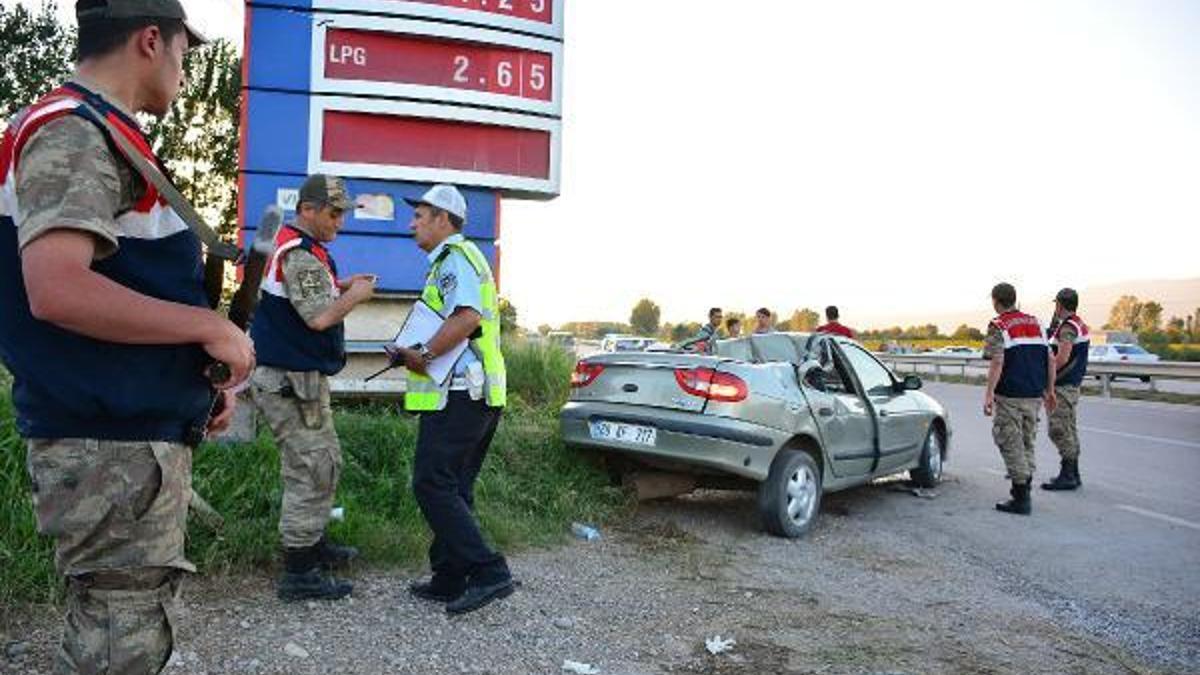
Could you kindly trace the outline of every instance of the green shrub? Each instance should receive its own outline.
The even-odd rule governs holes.
[[[602,520],[620,508],[625,499],[619,490],[609,487],[606,476],[564,448],[558,429],[557,411],[565,397],[574,358],[562,350],[521,343],[506,346],[511,397],[476,487],[476,507],[486,534],[504,551],[561,540],[572,520]],[[411,471],[416,435],[416,418],[396,410],[394,404],[337,405],[334,419],[342,443],[344,465],[336,503],[346,509],[345,522],[330,524],[334,537],[361,547],[369,564],[416,565],[425,561],[428,532],[410,491]],[[275,565],[279,554],[277,526],[281,493],[278,452],[265,426],[253,444],[202,445],[194,456],[194,488],[224,517],[225,525],[216,533],[191,520],[187,553],[203,572],[239,571]],[[24,463],[24,445],[14,429],[7,386],[0,396],[0,540],[0,607],[18,603],[56,600],[61,586],[53,570],[51,541],[36,535]]]
[[[505,341],[504,349],[509,397],[516,397],[530,405],[539,406],[561,407],[568,397],[570,377],[576,362],[574,354],[559,346],[518,339]]]

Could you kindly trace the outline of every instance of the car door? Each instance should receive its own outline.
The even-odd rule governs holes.
[[[831,339],[822,337],[812,350],[824,367],[822,381],[806,383],[806,393],[813,416],[817,423],[823,445],[832,465],[833,473],[840,478],[870,475],[876,459],[876,430],[873,415],[864,396],[859,393],[845,361],[833,348]]]
[[[877,419],[879,443],[879,461],[874,473],[879,474],[891,473],[911,463],[921,448],[928,425],[928,416],[898,384],[890,371],[865,350],[856,344],[842,341],[839,346],[855,375]]]

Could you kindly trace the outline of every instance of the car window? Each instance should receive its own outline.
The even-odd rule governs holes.
[[[782,334],[763,334],[750,337],[761,359],[765,362],[783,362],[799,364],[800,355],[793,340],[789,336]]]
[[[1120,354],[1135,355],[1146,354],[1147,352],[1139,346],[1129,345],[1122,345],[1114,347]]]
[[[842,349],[865,390],[870,394],[888,393],[892,390],[893,380],[888,370],[860,347],[856,345],[842,344]]]
[[[717,355],[747,362],[753,362],[754,358],[753,351],[747,338],[738,338],[737,339],[719,340],[715,343],[715,352]]]

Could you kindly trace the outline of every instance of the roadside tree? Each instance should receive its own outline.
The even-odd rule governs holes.
[[[648,298],[643,298],[633,308],[629,322],[634,333],[638,335],[651,336],[658,334],[661,312],[660,307]]]
[[[11,8],[0,4],[0,128],[6,126],[9,118],[21,108],[33,102],[55,85],[65,79],[71,70],[75,41],[74,33],[57,21],[57,3],[53,0],[46,0],[35,13],[20,3]]]
[[[811,332],[819,325],[820,317],[816,311],[808,308],[802,308],[794,311],[787,323],[787,329],[791,331],[804,332]]]
[[[951,337],[957,340],[983,340],[985,336],[979,329],[962,323],[954,332]]]
[[[501,297],[498,301],[499,316],[501,327],[501,334],[515,335],[518,330],[518,321],[517,308],[509,301],[505,298]]]

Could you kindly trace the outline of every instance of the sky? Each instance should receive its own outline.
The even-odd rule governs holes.
[[[566,0],[562,195],[550,202],[505,201],[502,218],[502,293],[516,305],[523,326],[579,320],[625,320],[640,297],[659,303],[666,321],[702,320],[709,305],[747,311],[766,305],[785,317],[795,308],[838,304],[848,324],[860,326],[924,323],[923,317],[976,308],[986,319],[990,286],[1004,279],[1040,299],[1064,284],[1082,288],[1125,280],[1200,277],[1200,3],[1192,0],[1050,0],[798,1]],[[241,40],[241,0],[184,0],[196,23],[211,36]]]

